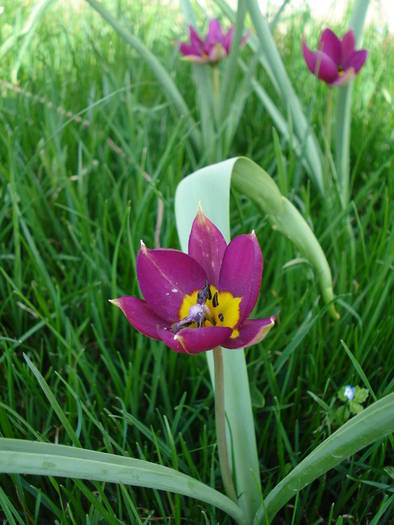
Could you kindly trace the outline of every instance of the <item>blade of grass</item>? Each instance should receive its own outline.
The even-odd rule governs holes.
[[[299,142],[305,145],[305,155],[311,171],[311,176],[321,194],[324,194],[323,178],[321,160],[321,156],[317,141],[303,112],[299,101],[294,91],[269,28],[269,26],[265,18],[261,13],[257,0],[246,0],[250,15],[262,48],[279,85],[282,98],[284,102],[289,105]]]
[[[200,140],[196,125],[192,118],[188,107],[177,87],[166,70],[157,59],[136,36],[132,35],[117,19],[98,2],[95,0],[86,0],[115,30],[126,42],[138,52],[151,69],[164,91],[168,100],[173,103],[174,107],[179,113],[185,119],[193,141],[198,149],[200,145]]]

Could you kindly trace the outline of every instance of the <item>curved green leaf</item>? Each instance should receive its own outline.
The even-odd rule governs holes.
[[[177,226],[182,248],[187,251],[187,242],[192,222],[195,215],[198,202],[202,204],[204,211],[219,228],[228,240],[230,236],[229,215],[230,185],[255,202],[266,216],[272,227],[285,235],[297,248],[313,267],[320,285],[324,301],[330,305],[330,312],[334,319],[339,318],[332,303],[334,297],[331,272],[325,256],[315,236],[302,216],[289,200],[283,196],[275,182],[264,170],[251,160],[241,157],[237,157],[199,170],[183,180],[178,186],[175,201]],[[222,200],[218,202],[218,195],[222,195]]]
[[[232,501],[224,495],[201,482],[191,477],[170,468],[145,461],[106,453],[66,446],[23,440],[0,438],[0,473],[11,473],[56,476],[90,480],[111,482],[157,489],[180,494],[194,498],[219,508],[231,516],[238,522],[242,523],[243,517],[241,509]]]
[[[394,431],[394,394],[390,394],[368,407],[361,413],[351,419],[322,443],[287,475],[268,495],[264,501],[264,505],[259,510],[254,521],[255,525],[266,523],[266,516],[271,521],[280,509],[303,488],[353,454],[375,441],[381,439]]]
[[[239,158],[234,166],[232,182],[235,188],[255,202],[266,215],[272,227],[285,235],[298,249],[301,253],[310,263],[314,269],[321,288],[323,298],[326,304],[332,303],[334,297],[331,273],[327,260],[314,234],[302,216],[292,203],[281,194],[277,185],[267,173],[255,163],[246,158]],[[330,304],[330,312],[335,320],[339,317],[335,310],[334,305]]]

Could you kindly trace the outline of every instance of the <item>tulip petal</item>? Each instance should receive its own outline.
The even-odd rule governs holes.
[[[200,53],[198,51],[195,47],[185,43],[181,43],[179,47],[179,51],[186,57],[192,56],[195,57],[200,57]]]
[[[320,51],[313,52],[309,50],[304,40],[302,45],[304,58],[308,68],[315,76],[329,84],[335,81],[338,77],[338,70],[337,66],[330,57]]]
[[[163,319],[170,322],[179,321],[179,311],[185,295],[204,287],[207,278],[205,272],[195,260],[182,252],[175,250],[161,249],[149,250],[143,243],[137,257],[137,275],[141,291],[150,309]]]
[[[219,284],[219,288],[220,292],[227,291],[231,292],[234,297],[241,297],[239,325],[248,317],[255,305],[260,291],[263,267],[263,259],[261,251],[256,235],[253,231],[250,235],[241,235],[234,238],[228,246],[225,252],[220,273]]]
[[[275,317],[271,316],[270,318],[260,319],[250,319],[245,321],[238,329],[239,335],[236,337],[227,339],[222,345],[224,348],[235,349],[243,347],[247,347],[261,342],[275,323]]]
[[[234,31],[234,27],[232,26],[226,33],[224,36],[223,42],[223,46],[226,51],[227,56],[230,52],[232,44]]]
[[[157,332],[158,326],[163,328],[168,324],[154,313],[153,313],[144,300],[131,296],[123,296],[109,301],[119,307],[123,312],[131,325],[137,330],[147,336],[154,339],[160,339]]]
[[[223,43],[224,37],[222,30],[221,24],[220,24],[219,20],[214,18],[215,19],[211,19],[209,23],[209,27],[207,35],[205,39],[205,45],[207,46],[211,46],[216,44],[217,43]]]
[[[323,53],[329,57],[337,65],[339,65],[341,60],[341,43],[336,34],[331,30],[327,28],[322,33],[319,42],[318,49]]]
[[[342,66],[343,66],[354,52],[355,50],[355,36],[353,30],[349,30],[342,38],[341,43],[341,60],[340,62]]]
[[[174,334],[170,329],[158,328],[158,335],[168,347],[180,353],[195,354],[210,350],[220,345],[229,338],[232,332],[232,328],[222,327],[202,327],[200,328],[185,328]]]
[[[366,50],[359,50],[357,51],[356,51],[350,56],[346,62],[343,67],[345,71],[350,68],[353,68],[356,75],[358,73],[364,64],[366,60],[368,55],[368,51]]]
[[[227,244],[221,232],[208,218],[199,207],[192,226],[188,247],[188,254],[199,263],[206,273],[209,282],[218,288],[220,269]]]
[[[199,36],[196,30],[191,26],[189,26],[189,35],[191,47],[197,52],[194,54],[201,54],[203,46],[203,42]]]

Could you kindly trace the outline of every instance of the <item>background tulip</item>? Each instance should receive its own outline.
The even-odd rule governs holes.
[[[353,30],[348,31],[340,40],[334,32],[327,28],[321,34],[317,51],[313,52],[309,49],[304,39],[302,45],[304,57],[307,66],[312,73],[320,79],[330,85],[344,85],[354,78],[364,64],[367,58],[368,50],[355,50],[355,38]]]

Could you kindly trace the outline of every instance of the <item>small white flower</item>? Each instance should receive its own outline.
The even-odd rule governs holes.
[[[353,387],[350,385],[346,385],[344,389],[344,397],[346,397],[349,401],[353,400],[355,391],[355,387]]]

